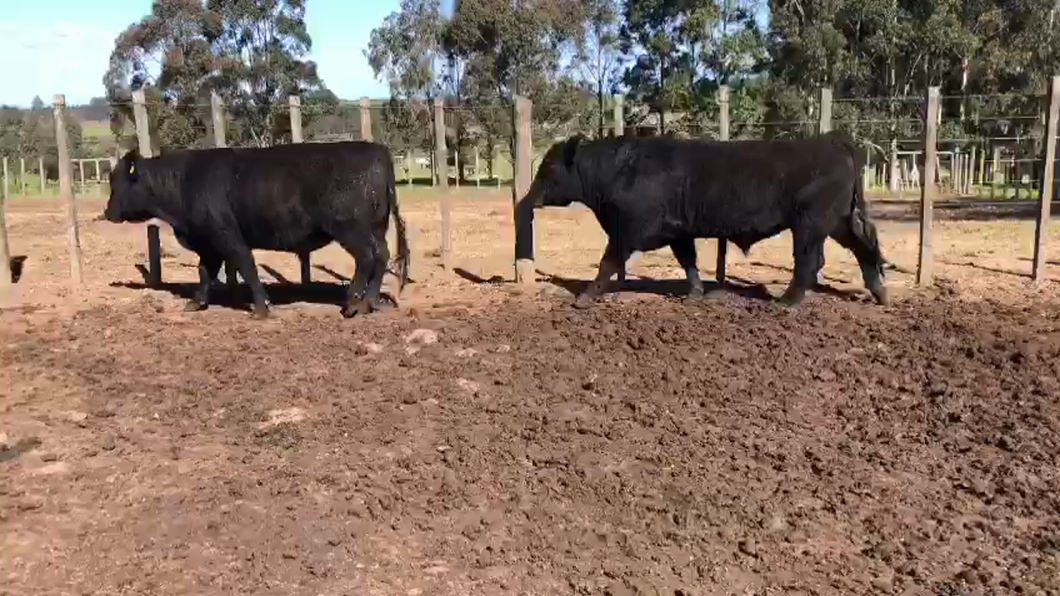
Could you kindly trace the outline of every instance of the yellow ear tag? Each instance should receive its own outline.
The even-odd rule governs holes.
[[[135,165],[133,164],[134,165],[130,165],[129,172],[129,174],[134,174],[135,172]]]

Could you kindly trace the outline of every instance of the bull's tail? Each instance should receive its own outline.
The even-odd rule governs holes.
[[[874,259],[877,263],[877,270],[882,278],[886,269],[898,269],[883,256],[878,237],[876,226],[869,216],[864,190],[863,168],[870,162],[862,152],[853,138],[842,132],[836,131],[829,131],[823,135],[843,145],[850,155],[854,165],[855,181],[850,216],[850,224],[851,228],[860,241],[872,251]]]
[[[397,269],[395,273],[399,280],[399,291],[403,289],[408,282],[409,278],[410,251],[406,235],[406,225],[399,211],[396,188],[396,181],[393,166],[389,170],[387,185],[387,197],[390,209],[394,219],[396,228],[397,250],[396,263]]]
[[[872,250],[874,259],[877,263],[877,269],[881,277],[885,277],[885,270],[896,268],[883,256],[878,237],[877,229],[874,222],[869,218],[867,202],[865,198],[863,178],[858,170],[855,181],[850,215],[851,221],[851,228],[860,241]],[[860,161],[855,154],[854,163],[859,165]]]

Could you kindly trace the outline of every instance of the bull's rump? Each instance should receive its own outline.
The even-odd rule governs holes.
[[[258,148],[223,149],[189,152],[181,193],[196,218],[223,218],[237,226],[245,242],[252,248],[297,252],[315,250],[327,244],[340,232],[368,234],[380,228],[385,232],[389,215],[388,188],[394,173],[388,149],[379,145],[358,141],[329,144],[303,144]]]
[[[800,140],[722,142],[657,138],[641,139],[619,151],[620,163],[612,201],[624,214],[624,230],[639,229],[635,242],[637,250],[654,250],[682,237],[727,238],[744,248],[791,227],[798,214],[811,210],[819,211],[831,218],[842,216],[851,209],[856,172],[850,152],[838,138],[816,137]]]

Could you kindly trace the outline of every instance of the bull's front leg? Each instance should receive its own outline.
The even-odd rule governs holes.
[[[704,286],[700,277],[697,264],[697,253],[694,239],[686,239],[671,243],[670,247],[674,255],[685,273],[689,286],[688,299],[694,300],[704,297]]]
[[[204,251],[199,255],[200,259],[198,267],[200,279],[192,298],[185,306],[185,311],[190,312],[195,312],[204,310],[208,307],[209,301],[209,293],[212,282],[216,278],[222,263],[221,257],[212,251]]]
[[[588,308],[598,298],[602,295],[611,278],[623,271],[632,251],[619,247],[615,241],[609,241],[599,265],[598,274],[585,291],[577,297],[574,304],[575,308]]]

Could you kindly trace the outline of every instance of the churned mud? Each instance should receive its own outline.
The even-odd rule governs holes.
[[[224,307],[184,315],[178,301],[143,294],[139,299],[97,304],[68,317],[7,310],[0,324],[0,594],[613,594],[1060,594],[1060,308],[1040,300],[1018,307],[943,296],[901,299],[888,309],[820,294],[794,312],[759,299],[735,296],[695,305],[661,297],[607,303],[577,312],[560,299],[522,296],[490,303],[409,309],[343,322],[335,309],[287,309],[265,323]]]

